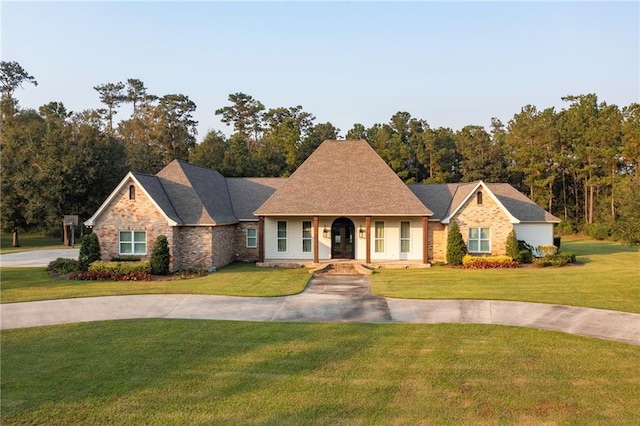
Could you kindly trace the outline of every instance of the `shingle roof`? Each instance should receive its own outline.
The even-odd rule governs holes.
[[[132,174],[139,183],[164,213],[169,218],[177,223],[182,223],[182,220],[174,208],[165,191],[159,178],[155,176],[151,175],[133,172]]]
[[[238,221],[234,214],[225,179],[221,174],[214,170],[180,161],[174,160],[156,175],[159,179],[170,201],[181,220],[182,224],[197,225],[220,225],[234,223]]]
[[[396,174],[364,140],[346,141],[324,141],[311,155],[267,201],[253,213],[258,216],[279,215],[350,215],[429,216],[433,213],[412,193]]]
[[[255,220],[259,219],[252,213],[257,209],[279,188],[287,181],[287,178],[226,178],[227,185],[235,216],[240,220]]]
[[[477,181],[468,183],[438,184],[413,184],[408,186],[414,194],[434,212],[432,219],[442,220],[454,213],[481,182]],[[494,195],[507,211],[511,215],[521,222],[544,222],[556,223],[561,220],[547,212],[523,194],[507,183],[493,183],[487,184],[481,183]]]

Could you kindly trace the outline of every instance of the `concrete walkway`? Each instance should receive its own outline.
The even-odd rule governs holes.
[[[69,323],[123,319],[156,318],[233,320],[246,321],[317,322],[414,323],[432,324],[439,323],[488,324],[517,326],[550,330],[640,345],[640,314],[536,303],[472,300],[426,300],[382,298],[371,294],[367,276],[333,276],[316,277],[302,294],[284,297],[258,298],[196,295],[144,295],[97,297],[4,304],[0,305],[1,330]]]
[[[79,255],[79,248],[62,248],[60,249],[36,250],[14,253],[4,254],[0,255],[0,267],[45,267],[52,261],[58,258],[67,258],[78,259]]]

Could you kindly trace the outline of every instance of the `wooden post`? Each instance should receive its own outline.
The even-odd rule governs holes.
[[[319,263],[319,217],[314,215],[313,220],[313,262],[315,263]]]
[[[264,224],[264,216],[260,216],[259,218],[258,227],[258,251],[259,257],[258,259],[261,263],[265,261],[265,252],[264,241],[265,243],[264,232],[265,227]]]
[[[371,217],[366,215],[365,219],[366,235],[365,241],[366,239],[366,258],[365,263],[370,265],[371,261]]]
[[[428,264],[428,241],[429,243],[428,236],[428,217],[424,216],[422,217],[423,239],[423,262],[424,264]]]

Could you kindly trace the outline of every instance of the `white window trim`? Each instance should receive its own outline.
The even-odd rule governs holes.
[[[258,233],[256,228],[247,228],[246,235],[246,247],[249,248],[257,248],[258,244]],[[255,242],[252,246],[249,242],[250,239],[254,239]],[[250,231],[253,231],[254,236],[250,236]]]
[[[385,251],[385,228],[384,221],[374,221],[374,252],[377,253],[384,253]],[[378,238],[378,224],[381,224],[382,236]],[[378,250],[378,244],[379,240],[382,244],[382,250]]]
[[[302,221],[302,252],[304,253],[308,253],[312,252],[313,248],[312,245],[312,232],[313,234],[312,227],[312,222],[310,221]],[[305,224],[309,224],[309,236],[305,238]],[[305,241],[309,241],[309,250],[305,250]]]
[[[467,248],[470,253],[491,253],[491,246],[492,248],[491,239],[491,227],[470,227],[468,231],[468,239]],[[478,238],[472,240],[478,242],[478,250],[474,251],[470,250],[471,234],[471,230],[474,229],[478,230]],[[484,229],[488,230],[488,239],[480,239],[481,233],[480,229]],[[488,241],[489,249],[486,251],[481,250],[481,241]]]
[[[400,224],[399,234],[400,238],[400,253],[410,253],[411,251],[411,222],[409,221],[401,221]],[[403,238],[402,235],[402,227],[403,223],[404,223],[408,224],[409,228],[409,233],[408,237]],[[402,250],[403,242],[404,241],[408,241],[409,248],[405,251]]]
[[[146,231],[142,230],[118,230],[118,247],[119,255],[146,256],[148,251],[147,236]],[[135,233],[144,233],[145,237],[145,242],[144,240],[145,248],[145,253],[135,253]],[[122,252],[121,250],[122,246],[122,242],[121,237],[122,233],[129,233],[131,236],[131,241],[126,241],[125,244],[131,244],[131,253]]]
[[[277,221],[276,224],[276,251],[279,253],[287,253],[288,247],[288,232],[287,227],[288,229],[287,221]],[[280,223],[284,223],[284,237],[280,237],[279,234],[279,227]],[[285,249],[284,250],[280,250],[280,246],[279,241],[283,240],[285,245]]]

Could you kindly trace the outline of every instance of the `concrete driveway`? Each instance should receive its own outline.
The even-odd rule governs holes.
[[[4,304],[0,305],[1,329],[8,329],[68,323],[123,319],[156,318],[232,320],[240,321],[325,322],[408,323],[434,324],[439,323],[488,324],[517,326],[550,330],[640,345],[640,314],[547,304],[483,300],[416,300],[383,298],[370,294],[368,277],[334,275],[314,278],[302,294],[284,297],[258,298],[196,295],[145,295],[98,297]]]
[[[4,254],[0,255],[0,267],[45,267],[52,261],[60,257],[78,259],[79,255],[79,248],[64,248],[60,249],[36,250],[16,253]]]

